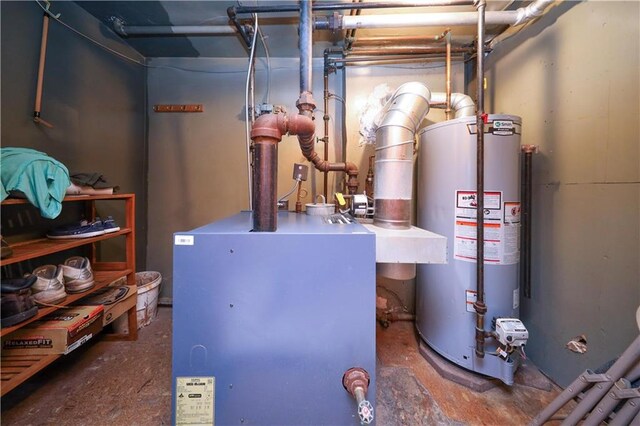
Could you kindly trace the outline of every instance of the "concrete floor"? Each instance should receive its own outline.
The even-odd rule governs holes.
[[[160,308],[158,318],[149,326],[140,330],[138,342],[104,342],[97,338],[65,357],[2,398],[1,425],[160,425],[171,424],[171,308]],[[378,372],[377,425],[524,425],[559,393],[557,387],[548,392],[516,384],[512,387],[499,386],[482,393],[476,393],[464,387],[443,379],[418,352],[416,337],[411,323],[397,322],[386,329],[378,328]]]

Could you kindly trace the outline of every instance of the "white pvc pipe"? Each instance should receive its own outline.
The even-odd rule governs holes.
[[[376,15],[346,15],[342,17],[340,29],[380,28],[447,26],[468,26],[477,24],[478,16],[477,12],[460,12],[458,13],[432,13],[410,14]],[[556,0],[536,0],[528,6],[512,11],[489,11],[485,13],[485,25],[519,25],[542,15],[547,6]]]

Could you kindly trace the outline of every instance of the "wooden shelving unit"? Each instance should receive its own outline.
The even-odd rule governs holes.
[[[74,303],[117,280],[126,277],[128,285],[135,285],[135,194],[115,194],[113,195],[85,196],[69,196],[64,199],[63,203],[76,202],[85,203],[89,217],[95,217],[96,209],[95,202],[102,200],[120,200],[125,202],[125,221],[120,231],[91,238],[62,240],[50,240],[46,238],[40,238],[11,245],[13,252],[12,256],[0,261],[1,266],[7,265],[44,256],[78,247],[86,247],[94,272],[95,286],[86,292],[68,295],[58,306],[63,307]],[[10,355],[3,352],[1,357],[0,376],[1,395],[4,395],[63,355]],[[96,245],[105,240],[125,237],[125,262],[99,262],[96,258]],[[129,333],[125,335],[109,335],[111,340],[137,340],[137,320],[136,305],[127,311]],[[1,329],[1,336],[7,335],[61,308],[57,307],[41,307],[36,316],[17,325]],[[28,200],[18,199],[8,199],[2,202],[2,206],[28,204]]]

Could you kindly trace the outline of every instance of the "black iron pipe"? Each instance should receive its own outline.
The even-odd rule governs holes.
[[[535,150],[535,146],[531,145],[524,145],[522,148],[521,197],[521,218],[522,246],[520,263],[521,279],[521,285],[524,297],[531,298],[531,242],[532,225],[531,221],[532,207],[532,161]]]
[[[253,232],[275,232],[277,228],[277,194],[276,190],[277,174],[278,141],[271,138],[255,138],[253,148],[254,163],[253,172],[254,189],[253,212]]]
[[[460,6],[471,5],[475,2],[471,0],[436,0],[414,1],[408,1],[396,0],[398,1],[375,2],[359,3],[355,4],[349,3],[332,3],[318,2],[313,5],[313,11],[334,11],[354,9],[376,9],[395,8],[418,7],[445,6]],[[288,12],[300,12],[301,6],[296,4],[286,5],[252,6],[233,6],[228,9],[233,9],[233,14],[269,13]]]
[[[248,34],[245,26],[241,25],[238,20],[236,14],[235,7],[230,7],[227,9],[227,13],[230,20],[236,28],[241,38],[244,42],[245,48],[249,49],[251,45],[251,39]]]
[[[324,148],[324,154],[323,158],[325,162],[329,160],[329,119],[330,119],[328,111],[329,103],[329,95],[328,82],[329,76],[328,53],[325,49],[324,56],[324,70],[323,79],[324,89],[323,93],[324,101],[323,105],[324,109],[323,119],[324,125],[324,134],[323,138]],[[328,171],[325,171],[323,178],[323,191],[325,200],[328,200]]]
[[[476,345],[475,352],[477,357],[484,358],[484,346],[486,335],[484,328],[485,316],[487,309],[484,300],[484,123],[485,119],[484,104],[484,47],[485,25],[485,12],[486,4],[485,0],[481,0],[477,3],[478,15],[477,53],[477,125],[476,180],[476,200],[477,204],[476,237],[476,283],[477,299],[473,306],[476,312],[476,326],[475,335]]]

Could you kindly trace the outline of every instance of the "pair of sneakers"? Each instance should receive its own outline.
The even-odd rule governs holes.
[[[98,217],[93,221],[83,220],[77,223],[66,225],[52,229],[47,233],[47,237],[51,239],[64,239],[87,238],[98,236],[109,233],[118,232],[120,228],[112,217],[108,216],[104,221]]]
[[[45,305],[56,304],[61,302],[66,299],[67,293],[78,293],[86,291],[94,287],[95,283],[92,269],[88,258],[77,256],[68,258],[62,265],[43,265],[35,269],[32,275],[38,278],[31,288],[35,301],[40,304]]]

